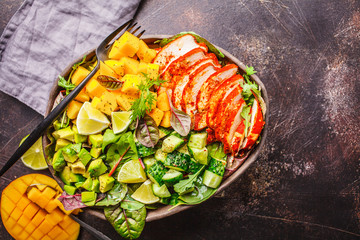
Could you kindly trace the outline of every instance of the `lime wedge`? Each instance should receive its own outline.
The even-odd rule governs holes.
[[[146,180],[131,196],[132,198],[142,203],[147,204],[152,204],[157,202],[161,199],[160,198],[154,195],[152,188],[152,184],[151,180]]]
[[[118,175],[118,181],[124,183],[136,183],[143,182],[147,179],[146,176],[145,172],[141,165],[139,160],[135,159],[127,162],[122,166]]]
[[[131,122],[130,118],[131,114],[131,110],[130,112],[122,111],[124,112],[112,112],[111,115],[111,120],[114,133],[115,134],[121,133],[127,130]]]
[[[106,116],[102,112],[97,109],[93,107],[92,107],[90,102],[84,102],[78,114],[76,122],[79,134],[83,135],[87,135],[100,133],[100,132],[108,127],[110,123]]]
[[[42,137],[40,137],[25,153],[21,158],[21,159],[25,166],[26,166],[34,170],[42,170],[48,168],[48,166],[43,153],[42,142]],[[21,141],[19,145],[21,145],[25,140],[28,136],[25,136]]]

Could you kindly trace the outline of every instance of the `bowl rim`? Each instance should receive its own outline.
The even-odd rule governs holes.
[[[256,82],[260,86],[263,98],[266,105],[265,124],[261,134],[261,139],[260,141],[251,152],[244,162],[227,178],[223,181],[215,193],[210,198],[221,192],[225,189],[238,178],[254,163],[264,146],[266,138],[267,138],[269,122],[269,100],[267,91],[264,84],[256,74],[254,74],[249,77]],[[169,205],[165,205],[162,207],[154,210],[148,211],[146,218],[146,222],[157,220],[170,216],[190,208],[197,205],[181,205],[174,208]],[[55,98],[61,88],[57,85],[57,78],[56,78],[50,91],[47,108],[45,113],[45,117],[51,112]],[[245,73],[246,66],[238,59],[229,52],[218,46],[214,45],[217,48],[224,54],[226,60],[237,65],[241,71]],[[74,64],[82,60],[85,55],[87,56],[87,60],[95,56],[95,49],[87,51],[76,59],[63,70],[60,75],[63,76],[67,76],[70,72]],[[140,38],[146,42],[146,43],[155,45],[154,41],[173,36],[171,35],[146,35]],[[101,219],[106,220],[102,209],[94,209],[90,208],[85,210],[86,212]],[[48,164],[51,174],[63,189],[63,182],[55,175],[51,164]],[[49,143],[45,132],[43,139],[43,148]],[[47,157],[44,150],[45,159],[47,159]]]

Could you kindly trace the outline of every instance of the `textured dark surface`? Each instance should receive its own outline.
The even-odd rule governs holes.
[[[142,2],[137,18],[148,34],[172,34],[188,30],[194,31],[227,50],[246,64],[254,66],[267,88],[270,99],[270,118],[268,139],[263,152],[255,164],[237,181],[221,194],[199,206],[165,219],[146,224],[141,239],[360,239],[360,233],[360,84],[360,0],[287,0],[193,1],[155,0]],[[41,120],[41,116],[16,100],[0,92],[0,160],[2,164],[9,158],[21,139]],[[19,162],[0,179],[0,191],[12,180],[31,171]],[[4,0],[0,5],[1,31],[21,1]],[[84,214],[81,218],[114,239],[119,238],[109,224]],[[0,228],[1,239],[11,239],[1,223]],[[89,235],[82,231],[81,239],[91,239]]]

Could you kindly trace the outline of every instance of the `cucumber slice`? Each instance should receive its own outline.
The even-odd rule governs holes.
[[[155,195],[161,198],[166,198],[171,196],[171,195],[165,184],[164,184],[161,186],[160,187],[157,183],[153,183],[152,185],[152,189],[154,194]]]
[[[214,188],[218,188],[222,180],[222,177],[214,173],[207,170],[205,170],[203,176],[203,184],[209,187]]]
[[[170,134],[172,131],[173,130],[169,129],[159,126],[161,127],[157,127],[159,128],[159,137],[160,139]]]
[[[184,143],[184,140],[174,135],[171,135],[164,139],[164,140],[161,148],[163,152],[170,153],[177,149],[179,147]]]
[[[152,156],[148,156],[150,157],[145,157],[143,160],[143,162],[145,166],[146,169],[148,169],[153,165],[155,164],[157,160]]]
[[[155,153],[155,149],[150,147],[147,147],[138,142],[136,142],[136,146],[138,153],[141,158],[149,156]]]
[[[177,149],[177,151],[185,154],[190,155],[187,144],[185,144],[183,145]]]
[[[184,154],[176,151],[168,154],[164,164],[166,167],[180,171],[187,171],[189,167],[190,157],[190,155]]]
[[[166,172],[164,176],[163,175],[162,180],[166,183],[170,185],[176,184],[178,182],[183,178],[183,174],[179,171],[172,169],[170,169],[170,170]]]
[[[205,132],[201,132],[203,133],[197,133],[191,134],[188,144],[189,147],[192,148],[196,148],[201,149],[205,147],[206,146],[207,138],[207,133]]]
[[[205,147],[201,149],[190,147],[188,147],[190,155],[199,163],[205,165],[209,164],[208,163],[208,151],[206,147]]]
[[[167,155],[168,154],[164,152],[160,149],[158,149],[155,153],[155,159],[162,162],[163,163],[165,162]]]

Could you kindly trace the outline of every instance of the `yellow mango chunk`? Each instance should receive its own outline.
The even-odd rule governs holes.
[[[147,70],[148,64],[142,61],[140,61],[138,68],[138,74],[140,75],[147,74]]]
[[[149,63],[147,69],[148,78],[152,79],[154,80],[158,78],[159,74],[159,65],[157,64],[153,64]]]
[[[119,107],[122,111],[129,111],[131,107],[133,102],[140,97],[139,96],[136,92],[136,94],[132,94],[124,93],[120,91],[118,91],[114,92],[114,93],[116,97],[116,100]]]
[[[122,57],[120,61],[124,66],[124,73],[127,74],[136,74],[138,73],[139,65],[139,61],[136,60],[128,57]]]
[[[171,115],[171,111],[168,111],[164,112],[164,115],[162,120],[160,124],[160,126],[166,127],[166,128],[171,126],[170,121]]]
[[[155,57],[157,53],[156,54],[156,50],[152,49],[149,48],[146,43],[142,40],[140,40],[139,43],[139,49],[136,54],[139,58],[141,60],[147,63],[150,63]]]
[[[86,102],[90,100],[90,97],[87,95],[86,90],[84,87],[80,92],[74,99],[79,102]]]
[[[157,108],[153,109],[150,113],[147,114],[152,117],[156,123],[157,126],[159,126],[161,122],[164,115],[164,112],[161,110]]]
[[[103,93],[103,95],[99,98],[95,97],[92,102],[91,105],[102,112],[108,115],[111,115],[111,112],[115,111],[119,108],[118,107],[115,94],[107,91]]]
[[[81,226],[66,215],[57,204],[56,200],[62,205],[59,201],[55,198],[59,196],[62,191],[54,179],[44,175],[36,174],[30,174],[21,177],[10,183],[2,192],[0,204],[2,221],[5,228],[14,239],[27,239],[25,240],[48,239],[77,239]],[[12,194],[19,194],[20,198],[16,205],[12,198]],[[32,184],[38,184],[34,186],[27,192],[28,186]],[[42,207],[46,204],[46,208]]]
[[[102,94],[107,91],[105,87],[101,86],[99,82],[95,79],[91,79],[89,82],[86,86],[86,91],[87,93],[90,97],[91,98],[97,97],[101,97]]]
[[[115,41],[112,48],[109,53],[109,58],[112,59],[120,59],[122,56],[133,57],[135,54],[139,49],[139,39],[135,36],[128,32],[125,32],[119,39]]]
[[[81,66],[78,66],[78,67],[75,71],[71,77],[71,80],[72,84],[79,85],[85,78],[90,72],[90,71],[85,68]]]
[[[110,76],[115,78],[119,78],[118,74],[116,74],[116,72],[109,66],[103,62],[101,60],[100,65],[99,74],[102,75]]]
[[[112,68],[118,76],[123,76],[125,73],[125,68],[124,63],[118,60],[106,60],[104,63]]]
[[[127,93],[134,94],[138,92],[139,90],[138,85],[140,85],[141,81],[141,79],[139,75],[127,74],[121,79],[125,82],[124,83],[121,90],[122,92]]]
[[[77,116],[83,103],[79,102],[73,100],[73,101],[70,102],[67,109],[67,115],[69,119],[75,119]]]
[[[157,100],[157,104],[156,102],[157,108],[158,108],[163,111],[166,112],[166,111],[170,111],[170,106],[168,98],[166,92],[162,92],[162,93],[158,95]]]

